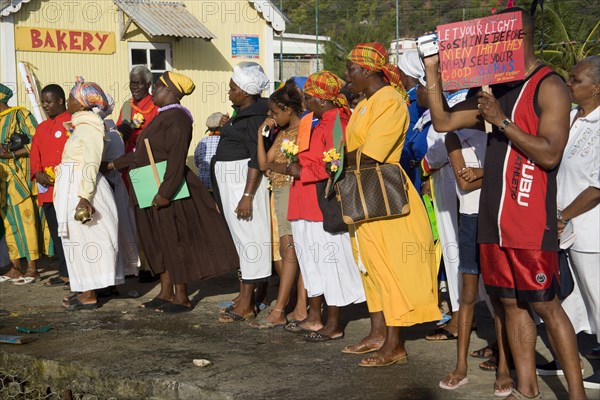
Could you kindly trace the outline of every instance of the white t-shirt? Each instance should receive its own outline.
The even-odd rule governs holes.
[[[464,129],[456,132],[461,143],[462,149],[462,153],[466,167],[483,168],[486,151],[487,139],[487,134],[481,130],[471,129]],[[460,204],[460,214],[478,214],[479,206],[479,201],[481,189],[467,191],[461,190],[457,184],[456,189]]]
[[[558,209],[565,209],[582,192],[590,186],[600,189],[600,107],[598,107],[586,117],[579,118],[573,122],[578,112],[578,108],[572,110],[571,115],[572,126],[570,130],[568,142],[565,148],[561,164],[557,176],[557,203]],[[576,239],[572,247],[573,250],[584,252],[600,252],[600,204],[591,210],[572,219],[573,228],[576,235]]]

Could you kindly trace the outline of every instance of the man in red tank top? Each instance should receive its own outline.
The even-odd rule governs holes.
[[[534,26],[532,18],[519,7],[501,11],[522,13],[526,76],[523,81],[511,82],[492,86],[492,94],[480,92],[450,109],[446,108],[439,83],[439,57],[435,55],[424,59],[432,121],[436,130],[442,132],[474,127],[482,128],[482,118],[494,126],[488,140],[480,204],[478,234],[482,277],[494,308],[496,328],[499,340],[500,359],[499,374],[496,384],[500,386],[500,373],[506,374],[506,343],[510,346],[517,372],[518,386],[507,399],[527,398],[542,399],[537,382],[535,360],[536,326],[529,313],[529,306],[544,320],[555,351],[567,379],[570,399],[586,399],[574,330],[556,295],[560,282],[558,276],[558,239],[556,217],[556,170],[568,139],[570,102],[569,92],[563,80],[536,58],[533,45]]]

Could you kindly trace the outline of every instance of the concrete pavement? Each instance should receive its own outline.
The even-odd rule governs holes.
[[[382,400],[413,399],[494,399],[493,390],[494,374],[478,369],[479,359],[469,358],[469,383],[452,392],[438,388],[438,381],[455,367],[456,341],[430,342],[423,338],[436,326],[427,324],[405,329],[410,363],[383,368],[361,368],[356,365],[361,357],[340,353],[343,347],[358,340],[368,332],[369,323],[366,305],[351,306],[343,311],[343,319],[347,325],[344,339],[321,343],[306,343],[297,335],[278,330],[260,331],[248,328],[247,323],[219,324],[217,304],[234,296],[238,286],[235,274],[201,282],[192,287],[195,306],[193,312],[177,315],[162,315],[154,312],[138,310],[138,305],[158,293],[157,283],[140,284],[135,277],[119,288],[120,296],[110,298],[96,311],[65,312],[60,301],[68,292],[59,287],[45,288],[42,283],[56,273],[46,259],[42,282],[19,287],[6,282],[0,286],[0,320],[0,334],[25,336],[34,340],[24,345],[0,344],[0,398],[31,399],[67,399],[72,392],[72,399],[178,399],[373,399]],[[481,348],[492,334],[492,321],[484,306],[479,305],[476,314],[477,331],[472,334],[471,349]],[[545,399],[567,399],[565,378],[546,377],[538,379]],[[51,332],[35,334],[18,334],[16,326],[33,328],[52,325]],[[538,336],[537,349],[540,362],[548,358],[549,351]],[[594,345],[592,338],[584,334],[580,351],[584,353]],[[201,369],[191,362],[195,359],[208,359],[215,364]],[[588,390],[589,399],[600,399],[600,392]],[[132,299],[126,294],[133,289],[142,295]],[[583,358],[587,377],[593,367]],[[277,291],[273,285],[270,289],[271,299]]]

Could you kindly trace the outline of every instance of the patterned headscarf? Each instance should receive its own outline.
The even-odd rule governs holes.
[[[360,66],[365,69],[376,72],[383,72],[386,81],[387,81],[399,92],[407,99],[407,96],[401,81],[398,68],[394,65],[389,63],[389,56],[384,46],[378,42],[373,42],[369,43],[359,43],[350,53],[346,59]]]
[[[2,84],[0,84],[0,102],[3,103],[7,103],[9,99],[13,96],[13,91],[8,87]]]
[[[163,83],[170,88],[179,100],[185,96],[191,94],[195,89],[195,85],[191,79],[187,76],[169,71],[166,72],[158,79]]]
[[[323,70],[324,71],[319,71],[309,76],[304,86],[304,93],[311,96],[321,99],[331,101],[338,107],[344,108],[349,110],[349,105],[345,96],[340,92],[343,87],[345,82],[338,77],[338,76],[331,72]]]
[[[100,86],[92,82],[85,82],[83,77],[78,76],[75,84],[71,91],[71,95],[81,104],[89,110],[96,108],[100,111],[106,111],[109,106],[109,102],[104,92]]]

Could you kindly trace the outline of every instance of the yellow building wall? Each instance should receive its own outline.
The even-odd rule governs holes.
[[[182,104],[190,109],[195,119],[194,128],[194,138],[190,147],[190,155],[199,141],[204,136],[206,118],[215,111],[231,113],[231,106],[227,95],[229,79],[234,65],[248,59],[235,59],[231,57],[231,34],[259,35],[261,58],[255,61],[264,66],[271,49],[267,49],[266,22],[257,12],[248,1],[225,0],[217,1],[189,0],[185,1],[186,8],[218,38],[208,41],[197,39],[163,37],[149,38],[134,23],[130,26],[124,40],[120,40],[119,30],[118,7],[110,0],[104,0],[92,2],[75,2],[67,0],[34,0],[23,5],[21,10],[15,14],[15,26],[21,26],[60,29],[76,29],[115,32],[116,52],[110,55],[17,51],[17,62],[29,63],[40,88],[50,83],[60,84],[68,92],[73,85],[76,76],[81,75],[88,81],[96,82],[114,97],[117,107],[130,97],[128,85],[129,63],[128,42],[171,42],[172,58],[172,70],[188,75],[196,84],[196,91],[182,100]],[[19,75],[19,101],[30,107]],[[118,116],[117,109],[113,115],[115,121]]]

